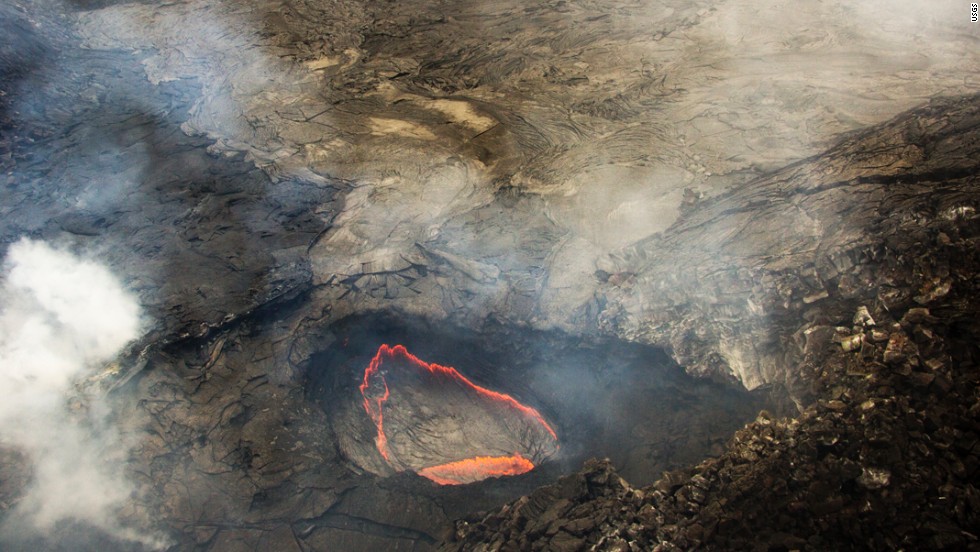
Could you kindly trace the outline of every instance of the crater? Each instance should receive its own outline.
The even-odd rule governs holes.
[[[326,412],[340,451],[354,473],[368,472],[384,478],[408,471],[440,485],[460,485],[548,468],[549,472],[570,473],[589,457],[609,457],[628,480],[638,484],[652,483],[663,471],[696,462],[720,450],[733,432],[770,404],[766,391],[747,392],[737,387],[691,378],[661,350],[615,340],[587,339],[493,322],[479,331],[443,325],[420,319],[376,314],[340,320],[323,333],[323,348],[310,360],[306,395]]]

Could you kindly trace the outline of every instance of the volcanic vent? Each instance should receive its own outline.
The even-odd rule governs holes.
[[[396,471],[412,470],[438,484],[462,484],[499,476],[517,475],[528,472],[539,462],[553,455],[559,448],[556,432],[537,410],[519,402],[511,396],[476,385],[454,368],[426,362],[411,354],[404,346],[382,344],[365,370],[359,387],[364,409],[376,429],[374,441],[377,451],[388,465]]]
[[[455,496],[453,485],[484,480],[483,489],[522,488],[526,493],[538,477],[575,471],[589,457],[609,457],[631,481],[649,485],[664,471],[700,459],[725,442],[736,428],[756,415],[765,397],[687,376],[660,351],[620,342],[588,341],[552,332],[532,332],[514,326],[489,324],[478,332],[418,318],[378,314],[345,318],[315,330],[298,347],[317,347],[305,366],[307,397],[325,413],[331,439],[353,474],[368,473],[387,478],[396,474],[416,474],[442,485],[426,487],[442,496]],[[397,477],[396,481],[409,482],[415,477]]]

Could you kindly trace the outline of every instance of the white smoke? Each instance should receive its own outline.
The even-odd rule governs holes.
[[[153,540],[123,526],[116,514],[134,492],[120,469],[127,451],[116,431],[106,423],[110,408],[101,399],[82,395],[78,383],[113,359],[125,345],[141,335],[140,309],[136,300],[105,267],[37,241],[23,239],[10,246],[4,266],[6,275],[0,288],[0,445],[16,448],[27,454],[32,465],[32,481],[13,511],[13,518],[44,535],[62,520],[76,520],[93,525],[116,537],[154,545]]]

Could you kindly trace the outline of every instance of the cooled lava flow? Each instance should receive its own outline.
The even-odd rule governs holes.
[[[525,473],[558,450],[557,433],[536,409],[522,404],[509,395],[478,386],[453,368],[425,362],[411,354],[401,345],[390,346],[383,344],[365,370],[360,388],[364,408],[376,428],[375,444],[382,457],[395,470],[411,469],[439,484],[462,484],[493,477]]]

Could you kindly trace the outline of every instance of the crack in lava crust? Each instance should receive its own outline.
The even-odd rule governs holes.
[[[437,483],[444,485],[469,483],[488,478],[526,473],[536,467],[532,459],[546,458],[559,449],[557,433],[536,409],[522,404],[512,397],[477,385],[453,368],[425,362],[408,352],[404,346],[382,344],[365,370],[360,388],[364,408],[376,428],[375,444],[383,459],[395,469],[411,469]],[[390,434],[400,439],[393,452],[388,432],[393,429],[386,425],[386,411],[394,404],[402,409],[399,426]],[[426,455],[412,455],[423,449]],[[393,392],[401,394],[399,399],[393,398]],[[469,435],[461,442],[460,433]],[[440,453],[434,457],[431,453],[434,449]]]

